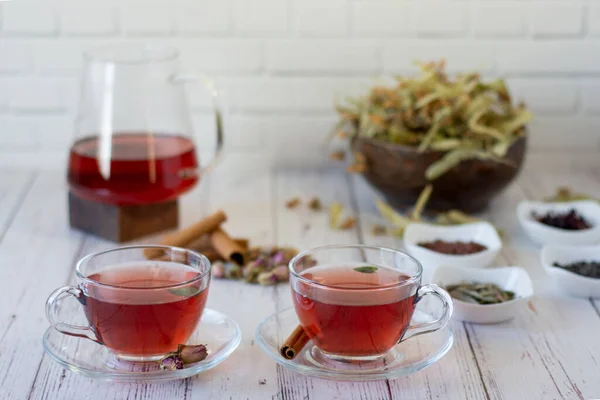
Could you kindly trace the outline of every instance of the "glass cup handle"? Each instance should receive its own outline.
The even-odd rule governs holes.
[[[442,328],[447,324],[453,313],[453,305],[451,297],[445,290],[434,284],[429,284],[419,288],[417,293],[416,304],[425,296],[432,295],[438,298],[442,303],[443,308],[442,315],[437,319],[430,322],[413,325],[411,324],[400,341],[401,342],[416,336],[438,330]]]
[[[207,166],[201,169],[200,173],[208,172],[214,167],[220,158],[223,150],[224,141],[223,122],[221,108],[219,101],[219,92],[213,80],[206,76],[201,74],[199,75],[177,74],[171,77],[172,82],[177,84],[182,83],[195,83],[204,85],[208,90],[211,96],[212,104],[216,125],[216,146],[213,158]]]
[[[82,297],[83,293],[79,288],[71,286],[64,286],[52,292],[46,303],[46,316],[52,327],[62,333],[67,335],[85,338],[89,339],[97,343],[102,344],[92,329],[89,326],[73,325],[57,321],[58,313],[63,299],[69,296],[74,296],[79,301]]]

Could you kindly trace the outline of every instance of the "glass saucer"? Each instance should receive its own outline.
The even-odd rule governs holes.
[[[260,346],[270,357],[283,366],[302,374],[319,378],[350,381],[367,381],[385,379],[391,379],[415,373],[431,365],[441,359],[450,349],[453,343],[453,334],[448,326],[440,330],[413,338],[398,344],[381,358],[378,362],[360,363],[351,365],[344,363],[324,362],[322,354],[310,341],[293,360],[284,359],[279,353],[280,346],[287,337],[297,327],[299,323],[293,307],[270,316],[259,325],[256,331],[256,339]],[[437,318],[423,311],[415,310],[413,317],[413,323],[429,322]]]
[[[187,378],[212,368],[226,359],[237,348],[241,341],[241,331],[236,322],[222,313],[209,309],[205,309],[200,322],[188,342],[192,344],[205,344],[208,349],[208,355],[206,359],[200,362],[188,365],[180,370],[160,370],[157,362],[130,362],[119,359],[105,347],[90,340],[75,337],[62,334],[51,327],[46,330],[43,339],[43,346],[48,355],[62,366],[82,375],[103,380],[130,382],[153,382]]]

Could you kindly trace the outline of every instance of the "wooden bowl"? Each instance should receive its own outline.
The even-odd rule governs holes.
[[[497,195],[517,176],[523,163],[526,150],[526,137],[520,137],[509,149],[506,156],[507,164],[492,161],[466,160],[431,183],[435,186],[426,209],[439,211],[458,209],[471,214],[484,209],[490,200]],[[352,140],[352,150],[364,154],[368,170],[363,174],[367,181],[380,191],[390,205],[398,209],[414,205],[423,188],[429,183],[425,176],[425,172],[430,165],[442,157],[446,152],[430,151],[420,153],[413,147],[389,143],[368,138],[359,137]]]

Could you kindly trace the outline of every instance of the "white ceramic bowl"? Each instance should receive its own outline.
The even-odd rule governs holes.
[[[600,240],[600,204],[594,201],[582,201],[551,203],[544,202],[522,201],[517,208],[517,216],[523,228],[530,238],[535,242],[543,245],[548,244],[583,245],[598,243]],[[539,214],[544,214],[550,211],[564,213],[573,209],[581,215],[593,226],[589,229],[571,231],[550,226],[537,221],[532,215],[533,211]]]
[[[518,311],[534,293],[533,287],[530,277],[524,269],[519,267],[505,267],[486,269],[474,269],[454,267],[439,267],[434,274],[433,283],[442,287],[463,282],[493,283],[505,290],[513,291],[517,297],[513,300],[497,304],[484,305],[473,304],[453,299],[454,307],[453,317],[468,322],[483,324],[492,324],[506,321],[514,318]]]
[[[600,260],[600,245],[582,246],[554,245],[546,245],[541,252],[541,262],[544,268],[559,289],[575,297],[591,297],[600,298],[600,279],[582,276],[558,267],[553,266],[553,263],[567,264],[579,261],[596,261]]]
[[[495,228],[489,222],[477,222],[467,224],[448,226],[441,226],[429,224],[413,223],[408,225],[404,234],[404,245],[408,252],[420,262],[424,268],[435,268],[441,265],[474,268],[479,268],[487,266],[491,263],[501,249],[502,242]],[[486,246],[486,250],[477,253],[465,255],[450,255],[433,251],[418,245],[418,243],[438,240],[468,242],[473,241]]]

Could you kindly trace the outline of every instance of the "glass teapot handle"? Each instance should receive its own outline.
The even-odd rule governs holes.
[[[171,77],[171,82],[177,84],[182,84],[192,83],[204,85],[208,90],[211,96],[216,125],[216,145],[213,158],[209,164],[197,172],[202,173],[210,171],[216,164],[220,158],[222,153],[224,141],[223,124],[221,108],[219,104],[219,92],[214,83],[209,77],[202,75],[176,74]]]

